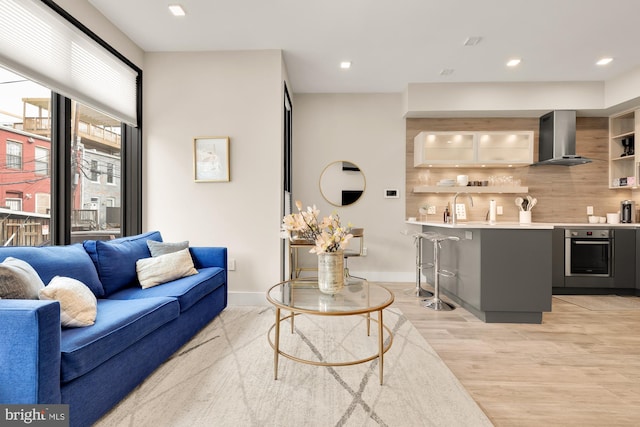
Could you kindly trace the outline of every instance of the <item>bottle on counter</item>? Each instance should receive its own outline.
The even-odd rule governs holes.
[[[443,215],[443,222],[445,223],[449,223],[449,220],[450,214],[448,206],[446,206]]]
[[[496,222],[496,214],[497,208],[496,201],[492,199],[491,201],[490,199],[489,219],[489,223],[491,224],[495,224]]]

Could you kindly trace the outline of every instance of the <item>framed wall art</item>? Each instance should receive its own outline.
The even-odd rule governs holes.
[[[196,137],[194,140],[194,176],[195,182],[226,182],[230,181],[230,167],[229,150],[230,146],[229,137]]]

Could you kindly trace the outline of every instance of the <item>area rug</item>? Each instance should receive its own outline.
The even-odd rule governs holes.
[[[200,333],[153,373],[150,377],[97,423],[97,427],[124,426],[231,426],[235,427],[250,426],[306,426],[492,426],[490,421],[426,341],[398,309],[384,310],[384,322],[393,333],[393,344],[384,357],[383,385],[379,383],[378,360],[350,366],[328,367],[303,364],[280,356],[278,378],[274,380],[274,352],[266,338],[275,316],[273,308],[230,306]],[[371,333],[367,336],[366,319],[360,316],[326,317],[301,315],[295,318],[293,334],[289,321],[284,321],[281,333],[281,348],[296,355],[313,360],[338,362],[359,359],[375,353],[377,338],[376,322],[372,322]]]
[[[604,295],[554,295],[554,298],[573,304],[592,311],[635,311],[640,310],[640,297],[632,296]]]

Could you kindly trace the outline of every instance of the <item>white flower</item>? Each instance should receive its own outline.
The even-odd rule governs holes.
[[[334,252],[345,249],[349,241],[353,236],[349,233],[351,228],[350,224],[346,228],[341,226],[340,219],[337,214],[333,214],[318,221],[319,214],[320,212],[315,205],[308,207],[306,211],[303,211],[301,202],[296,200],[295,204],[299,213],[293,213],[285,216],[282,221],[282,230],[286,231],[290,238],[293,231],[298,237],[307,240],[314,241],[315,245],[309,252],[313,253]]]

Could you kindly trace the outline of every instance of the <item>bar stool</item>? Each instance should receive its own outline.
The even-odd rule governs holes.
[[[433,235],[427,238],[433,242],[434,260],[434,293],[432,298],[428,298],[421,301],[423,307],[439,311],[449,311],[454,309],[454,306],[444,301],[440,298],[439,287],[439,277],[442,276],[449,277],[453,277],[456,275],[449,271],[440,268],[440,255],[439,250],[441,247],[441,242],[445,240],[458,241],[461,239],[456,236],[447,236],[435,233]]]
[[[349,258],[354,257],[358,257],[363,256],[364,248],[364,228],[351,228],[350,235],[351,233],[354,239],[359,239],[359,250],[356,251],[347,249],[343,251],[344,263],[344,272],[345,282],[348,283],[353,279],[366,280],[365,278],[350,275],[348,264]]]
[[[422,288],[421,285],[421,277],[423,269],[433,268],[434,267],[433,263],[423,263],[422,259],[423,239],[429,239],[438,233],[432,232],[427,232],[425,233],[416,233],[412,234],[416,251],[415,257],[416,277],[416,285],[414,288],[404,289],[404,295],[412,295],[418,297],[433,297],[433,293]]]

